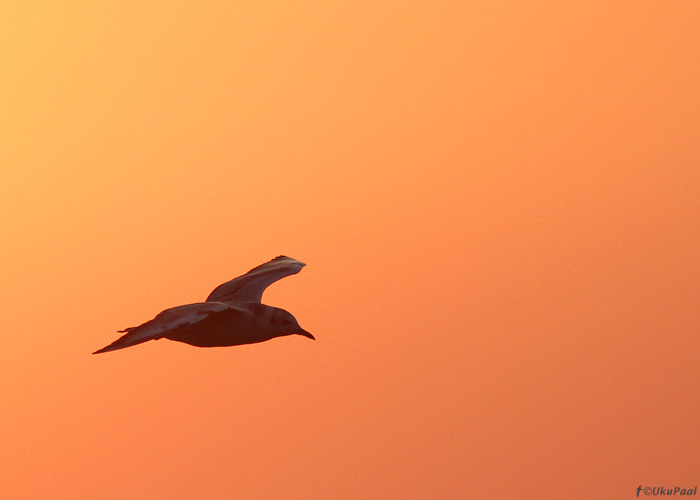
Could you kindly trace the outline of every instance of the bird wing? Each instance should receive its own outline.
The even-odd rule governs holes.
[[[111,351],[139,344],[147,341],[161,338],[169,332],[179,327],[195,324],[213,315],[228,309],[233,309],[230,305],[219,302],[204,302],[178,306],[164,310],[154,318],[136,327],[130,327],[120,331],[124,335],[111,344],[93,353],[94,354]]]
[[[244,302],[260,302],[264,290],[273,283],[285,277],[299,272],[306,263],[284,256],[279,256],[267,262],[252,269],[243,275],[220,285],[211,292],[206,301],[210,302],[214,301],[227,303]]]

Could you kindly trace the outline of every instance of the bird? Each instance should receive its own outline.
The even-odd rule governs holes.
[[[219,285],[209,295],[205,301],[168,308],[143,324],[117,331],[125,334],[112,343],[92,353],[96,354],[113,351],[163,338],[200,347],[219,347],[258,343],[278,337],[296,334],[315,340],[314,336],[302,328],[292,314],[283,309],[262,304],[261,300],[264,290],[273,283],[287,276],[299,273],[306,263],[281,255],[254,268],[245,274]]]

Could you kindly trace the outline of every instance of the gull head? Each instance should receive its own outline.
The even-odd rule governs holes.
[[[298,323],[295,317],[290,313],[282,309],[277,309],[277,313],[273,319],[273,323],[280,336],[285,335],[293,335],[295,334],[304,336],[313,340],[316,338],[310,333],[303,329]]]

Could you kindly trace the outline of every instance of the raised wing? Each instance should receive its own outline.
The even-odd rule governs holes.
[[[139,344],[151,340],[156,340],[161,338],[178,327],[187,326],[197,323],[212,315],[231,308],[229,305],[219,302],[207,302],[205,303],[197,303],[179,306],[164,310],[153,319],[144,323],[140,326],[127,328],[118,333],[126,333],[113,343],[93,353],[94,354],[112,351]]]
[[[219,286],[211,292],[206,301],[210,302],[214,301],[227,303],[244,302],[260,302],[263,292],[269,285],[285,277],[299,272],[306,263],[284,256],[279,256],[250,270],[245,274]]]

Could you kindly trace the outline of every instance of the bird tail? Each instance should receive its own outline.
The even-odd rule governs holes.
[[[95,354],[113,351],[136,345],[151,340],[156,340],[162,337],[159,335],[155,335],[150,321],[136,327],[130,327],[117,332],[126,334],[124,335],[112,343],[92,353]]]

